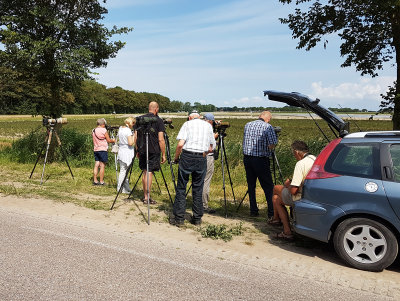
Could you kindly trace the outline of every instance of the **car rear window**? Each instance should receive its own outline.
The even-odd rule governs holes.
[[[392,158],[393,169],[394,177],[395,181],[400,182],[400,145],[398,144],[393,144],[395,145],[391,145],[390,150],[391,160]]]
[[[356,176],[359,177],[379,179],[381,178],[380,170],[379,149],[379,144],[376,143],[366,144],[341,143],[334,149],[325,166],[326,171],[342,175]]]

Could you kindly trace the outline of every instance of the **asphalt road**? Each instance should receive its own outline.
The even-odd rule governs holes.
[[[187,250],[139,235],[83,227],[57,218],[46,219],[26,214],[0,209],[0,300],[309,300],[392,300],[390,297],[313,280],[276,272],[280,268],[269,269],[249,264],[233,258],[226,260],[194,250]]]

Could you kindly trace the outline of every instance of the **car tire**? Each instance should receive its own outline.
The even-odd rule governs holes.
[[[333,242],[337,254],[348,264],[358,269],[370,271],[381,271],[393,263],[397,256],[398,252],[398,243],[396,237],[391,230],[382,224],[374,220],[366,218],[351,218],[341,222],[334,233]]]

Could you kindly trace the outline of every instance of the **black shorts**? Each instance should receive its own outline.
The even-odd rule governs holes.
[[[157,171],[160,169],[160,153],[149,153],[149,167],[148,172]],[[147,170],[146,153],[139,153],[139,168],[142,170]]]
[[[95,161],[99,161],[105,163],[109,162],[108,161],[108,152],[106,151],[95,151],[94,154]]]

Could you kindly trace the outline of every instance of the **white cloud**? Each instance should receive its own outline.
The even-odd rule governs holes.
[[[358,108],[377,109],[382,99],[380,95],[386,93],[388,86],[392,85],[395,78],[387,76],[388,77],[368,78],[362,78],[357,82],[346,82],[334,85],[335,84],[325,86],[322,81],[311,83],[311,98],[319,98],[324,106],[337,107],[339,105],[345,107]]]

